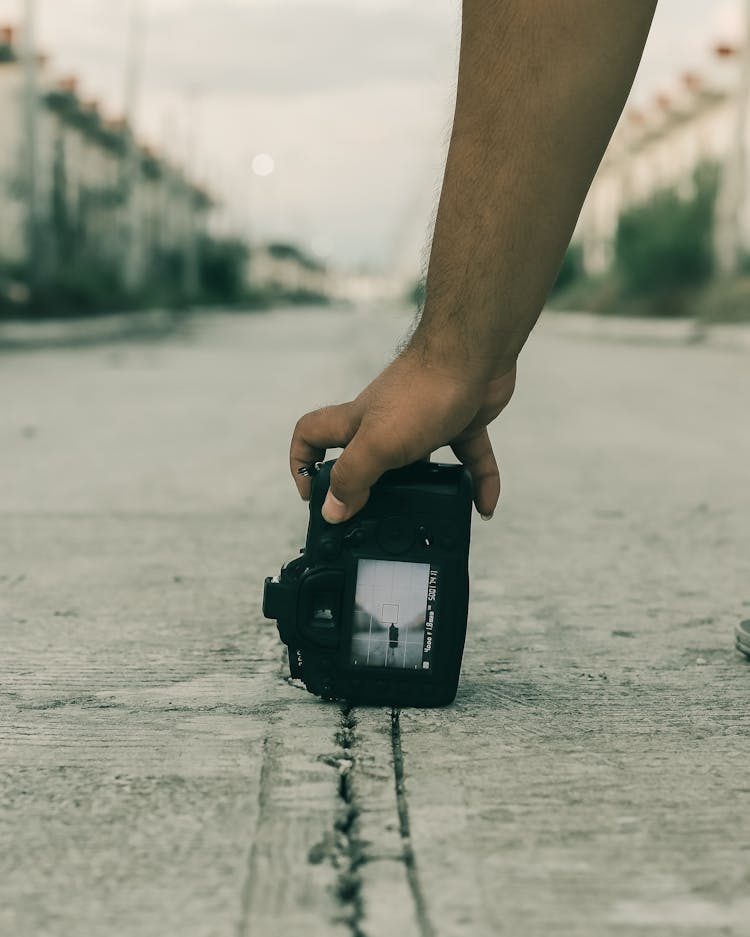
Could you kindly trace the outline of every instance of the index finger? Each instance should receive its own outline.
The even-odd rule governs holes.
[[[304,469],[323,459],[328,448],[344,448],[356,433],[358,426],[351,402],[333,406],[327,406],[305,414],[296,424],[291,441],[289,460],[291,473],[301,497],[305,500],[309,500],[311,487],[310,477],[299,472]]]

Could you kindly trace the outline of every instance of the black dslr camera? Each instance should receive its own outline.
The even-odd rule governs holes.
[[[467,622],[469,582],[468,563],[472,501],[472,480],[463,466],[420,462],[385,473],[372,489],[369,501],[357,515],[341,525],[329,525],[320,514],[328,487],[333,460],[317,465],[313,475],[307,540],[300,556],[284,565],[279,576],[264,580],[263,614],[277,621],[280,637],[288,647],[291,676],[303,680],[309,691],[326,699],[344,699],[357,703],[426,707],[449,704],[456,696]]]

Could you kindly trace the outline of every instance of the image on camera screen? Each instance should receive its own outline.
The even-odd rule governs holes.
[[[428,564],[385,560],[359,559],[358,564],[352,632],[351,661],[352,665],[407,669],[430,670],[431,662],[438,571]]]

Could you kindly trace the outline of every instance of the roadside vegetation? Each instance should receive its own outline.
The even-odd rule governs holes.
[[[718,174],[715,165],[705,164],[697,169],[688,193],[665,188],[646,201],[630,208],[619,219],[611,267],[604,275],[589,277],[584,271],[581,247],[575,242],[568,250],[550,298],[551,309],[588,311],[600,314],[668,318],[692,316],[708,322],[750,321],[750,258],[737,275],[728,277],[718,275],[715,268],[713,247],[714,219]]]
[[[76,318],[118,312],[158,308],[177,310],[198,307],[261,309],[283,304],[328,302],[323,293],[272,283],[256,283],[248,272],[253,270],[248,246],[242,240],[202,237],[195,246],[195,257],[191,258],[185,251],[165,251],[149,259],[148,272],[138,290],[128,289],[118,268],[105,263],[94,255],[81,250],[42,275],[33,290],[28,287],[29,271],[20,266],[0,265],[0,319]]]

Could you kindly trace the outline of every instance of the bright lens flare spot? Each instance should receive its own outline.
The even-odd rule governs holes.
[[[274,158],[270,154],[264,153],[259,153],[253,157],[251,165],[252,171],[256,176],[264,177],[273,173],[275,166]]]

